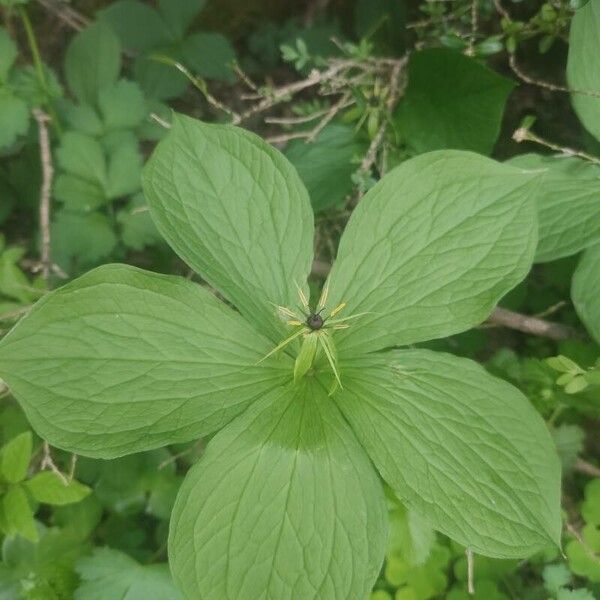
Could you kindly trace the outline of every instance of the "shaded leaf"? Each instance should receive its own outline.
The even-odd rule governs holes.
[[[576,311],[592,337],[600,344],[600,244],[597,244],[584,252],[574,273],[572,281],[571,295]]]
[[[91,493],[90,488],[74,480],[70,481],[67,486],[55,473],[49,471],[43,471],[38,473],[23,484],[27,489],[38,502],[54,505],[64,505],[78,502]]]

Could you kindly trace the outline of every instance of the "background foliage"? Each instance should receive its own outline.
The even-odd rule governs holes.
[[[521,388],[548,423],[563,463],[564,556],[552,550],[519,562],[475,557],[474,598],[584,600],[600,596],[600,471],[597,465],[600,388],[600,61],[600,0],[483,0],[419,1],[377,0],[258,0],[58,1],[0,0],[0,335],[6,332],[45,292],[102,263],[120,261],[157,271],[194,277],[166,245],[150,219],[140,184],[140,171],[155,142],[166,134],[172,108],[207,121],[240,123],[282,148],[308,187],[317,219],[315,284],[324,278],[350,211],[381,175],[410,157],[446,147],[469,150],[539,172],[540,241],[532,274],[506,297],[488,322],[466,333],[422,345],[482,361],[489,371]],[[35,435],[5,386],[0,381],[0,527],[3,536],[0,564],[0,599],[56,600],[177,599],[166,563],[166,538],[171,508],[186,471],[202,454],[206,439],[108,461],[78,458],[49,447]],[[392,532],[384,568],[372,594],[372,600],[468,599],[466,552],[407,511],[390,492],[387,497]],[[43,191],[53,169],[51,195]]]

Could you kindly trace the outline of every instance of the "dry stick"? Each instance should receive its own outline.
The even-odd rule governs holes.
[[[58,2],[55,0],[37,0],[39,4],[43,6],[47,10],[52,13],[69,26],[74,29],[80,31],[86,27],[91,21],[63,2]]]
[[[32,111],[38,126],[41,164],[42,168],[42,182],[40,190],[39,215],[41,235],[41,270],[42,276],[48,288],[50,273],[52,269],[51,254],[50,215],[51,193],[54,172],[49,135],[47,125],[50,120],[49,116],[38,108]],[[70,477],[64,475],[55,464],[52,457],[49,443],[44,439],[43,446],[43,455],[40,467],[41,471],[48,468],[62,481],[64,485],[68,485],[74,473],[76,459],[72,457],[72,472]]]
[[[600,467],[597,466],[582,459],[578,459],[573,466],[574,470],[587,475],[591,477],[600,478]]]
[[[566,156],[575,156],[596,164],[600,164],[600,159],[592,155],[582,151],[567,147],[563,147],[537,135],[526,128],[522,127],[514,131],[512,138],[519,143],[526,141],[537,143]]]
[[[488,323],[505,327],[541,337],[546,337],[558,341],[568,339],[584,338],[583,334],[577,330],[568,326],[551,322],[535,317],[525,315],[508,310],[503,308],[497,307],[488,319]],[[312,273],[320,277],[326,277],[329,273],[331,267],[327,262],[319,260],[314,260],[312,267]]]
[[[465,551],[467,562],[467,590],[470,595],[472,595],[475,593],[474,582],[474,557],[472,549],[467,548]]]
[[[469,56],[474,56],[475,52],[475,42],[478,30],[479,14],[478,0],[471,0],[471,33],[469,37],[468,47],[466,53]]]
[[[314,141],[319,134],[334,117],[346,106],[347,106],[351,95],[350,92],[347,92],[342,95],[338,101],[332,105],[325,115],[309,134],[306,140],[307,143]]]

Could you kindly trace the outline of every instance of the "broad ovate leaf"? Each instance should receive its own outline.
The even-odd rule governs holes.
[[[170,563],[174,578],[187,600],[264,600],[364,600],[376,579],[384,557],[387,533],[387,513],[381,485],[368,458],[324,389],[314,380],[305,380],[296,388],[281,388],[254,404],[210,442],[204,456],[188,473],[174,507],[169,540]]]
[[[539,222],[539,240],[535,258],[535,262],[546,262],[574,254],[586,247],[600,241],[600,166],[574,157],[558,156],[546,156],[534,154],[524,154],[509,160],[508,164],[538,173],[541,179],[536,196]]]
[[[121,48],[118,38],[109,25],[103,22],[96,22],[83,30],[76,35],[68,46],[65,56],[65,76],[70,89],[78,100],[92,105],[96,103],[99,91],[117,80],[121,67]]]
[[[600,29],[600,0],[590,0],[587,4],[575,12],[571,24],[569,39],[569,48],[567,68],[567,78],[569,86],[572,90],[571,99],[575,111],[585,127],[590,133],[600,140],[600,37],[598,33]]]
[[[158,5],[159,11],[164,20],[165,25],[174,41],[181,40],[194,19],[205,5],[206,0],[158,0]]]
[[[344,315],[360,314],[347,329],[336,333],[336,344],[343,355],[355,354],[447,336],[464,330],[485,320],[500,298],[524,278],[531,266],[537,240],[536,211],[532,196],[537,184],[536,176],[469,152],[455,151],[437,151],[408,160],[390,172],[368,192],[353,213],[340,242],[337,259],[329,276],[329,309],[345,301]]]
[[[221,427],[243,410],[252,399],[262,395],[291,373],[292,366],[285,356],[255,365],[271,348],[270,342],[258,334],[237,314],[202,287],[182,278],[160,275],[121,265],[107,265],[94,270],[44,297],[0,343],[0,375],[8,384],[37,432],[55,446],[88,456],[108,458],[197,438]]]
[[[577,313],[596,342],[600,343],[600,243],[584,251],[573,276],[571,294]]]
[[[221,34],[213,32],[198,32],[186,38],[182,45],[181,54],[186,63],[193,72],[201,77],[226,81],[230,81],[235,77],[231,67],[236,59],[235,50],[227,38]]]
[[[253,134],[240,128],[224,125],[211,125],[177,114],[170,133],[157,147],[143,171],[143,188],[154,220],[165,239],[180,256],[228,299],[259,329],[275,340],[280,341],[282,330],[274,305],[294,306],[298,304],[297,285],[306,290],[306,282],[311,266],[314,223],[307,192],[296,171],[280,153]]]
[[[560,543],[560,466],[554,444],[546,425],[525,397],[513,386],[490,375],[477,363],[447,354],[423,350],[405,350],[353,360],[343,364],[344,389],[333,398],[384,478],[407,507],[422,515],[433,527],[477,553],[498,558],[524,557],[547,546]]]
[[[439,48],[432,48],[413,53],[408,68],[408,84],[397,114],[400,127],[409,147],[418,153],[447,148],[470,150],[486,154],[491,153],[499,133],[505,104],[514,84],[477,61],[454,50]]]

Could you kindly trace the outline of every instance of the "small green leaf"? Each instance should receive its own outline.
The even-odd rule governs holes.
[[[170,563],[174,578],[186,598],[259,600],[265,598],[331,600],[363,600],[377,578],[383,559],[387,534],[387,515],[381,485],[367,457],[325,391],[316,381],[304,379],[300,387],[279,389],[255,403],[241,416],[212,439],[199,463],[188,472],[174,507],[170,530],[169,549]]]
[[[524,154],[507,161],[511,165],[539,173],[541,181],[536,195],[539,223],[539,241],[535,258],[536,262],[546,262],[574,254],[588,246],[600,241],[600,167],[592,163],[573,157]]]
[[[232,65],[236,59],[235,50],[226,37],[218,33],[206,32],[200,32],[187,37],[182,45],[182,56],[187,65],[191,68],[193,73],[204,78],[227,81],[231,81],[234,77]]]
[[[579,373],[583,371],[580,366],[576,363],[567,357],[562,355],[546,358],[546,363],[553,369],[559,372],[566,373]]]
[[[16,59],[17,55],[17,49],[16,45],[4,27],[0,27],[0,84],[5,82],[8,74]]]
[[[12,485],[0,500],[0,525],[7,535],[13,535],[17,534],[33,542],[37,541],[38,535],[33,513],[23,487],[19,485]]]
[[[582,391],[588,387],[588,382],[584,376],[579,375],[575,377],[565,385],[564,391],[568,394],[575,394]]]
[[[8,382],[14,395],[24,409],[34,429],[56,446],[89,456],[108,458],[198,438],[220,428],[244,409],[248,403],[291,376],[292,364],[286,356],[256,364],[271,348],[271,343],[260,335],[235,312],[203,288],[182,278],[159,275],[126,266],[108,265],[94,270],[44,297],[0,343],[0,376]]]
[[[66,118],[70,126],[77,131],[93,137],[100,136],[103,132],[103,124],[96,110],[91,106],[87,104],[74,104],[67,102],[64,108]]]
[[[96,548],[91,556],[79,558],[76,569],[81,578],[82,582],[75,593],[74,600],[181,600],[181,596],[174,586],[167,565],[162,564],[142,565],[124,553],[108,548]]]
[[[95,210],[109,202],[104,190],[99,183],[82,178],[78,176],[64,173],[60,173],[55,181],[53,191],[53,196],[58,200],[65,204],[65,208],[70,211],[83,212],[90,212]]]
[[[94,105],[98,98],[99,91],[112,83],[116,82],[121,69],[121,47],[117,37],[109,25],[100,21],[89,26],[75,36],[67,48],[65,56],[65,74],[68,85],[72,92],[79,101]]]
[[[91,492],[90,488],[74,480],[69,482],[67,486],[55,473],[48,471],[43,471],[38,473],[32,478],[26,481],[24,485],[36,500],[41,503],[56,505],[64,505],[78,502],[87,496]]]
[[[544,586],[549,593],[555,595],[558,593],[559,589],[570,584],[572,580],[572,575],[567,566],[563,563],[551,564],[544,567],[542,575],[544,582]]]
[[[522,394],[509,384],[490,375],[479,365],[469,360],[426,350],[408,350],[341,363],[345,389],[333,397],[383,477],[406,506],[418,513],[435,528],[477,553],[498,558],[524,557],[553,543],[559,545],[561,529],[560,498],[560,467],[553,441],[544,422]]]
[[[351,126],[342,124],[331,124],[321,132],[314,142],[308,143],[304,140],[294,140],[285,148],[285,155],[299,172],[300,176],[308,190],[314,211],[319,212],[329,208],[341,206],[354,189],[352,175],[358,166],[352,161],[366,152],[366,145],[356,139],[355,131]]]
[[[107,170],[106,161],[102,147],[96,139],[88,135],[79,132],[69,131],[62,136],[61,143],[56,153],[56,157],[59,164],[64,170],[71,174],[97,184],[103,187],[107,186]]]
[[[418,153],[447,148],[471,150],[484,154],[490,154],[498,136],[505,104],[509,94],[514,86],[512,82],[500,76],[475,60],[453,50],[433,48],[412,53],[408,70],[408,85],[398,111],[400,127],[410,148]]]
[[[137,83],[122,79],[115,83],[101,89],[99,93],[98,104],[107,130],[116,129],[133,129],[139,126],[147,115],[147,108],[143,94]]]
[[[154,220],[159,230],[174,250],[239,309],[254,326],[277,342],[281,341],[285,327],[277,316],[275,305],[294,306],[298,304],[297,285],[307,291],[306,280],[311,268],[314,224],[307,192],[294,169],[281,154],[258,137],[240,128],[221,125],[209,125],[177,114],[170,133],[157,147],[143,171],[143,188]]]
[[[42,63],[41,68],[44,74],[45,85],[41,85],[36,69],[33,65],[28,65],[13,70],[10,79],[10,87],[14,94],[26,102],[31,108],[38,107],[47,105],[49,100],[55,100],[62,97],[63,90],[61,85],[54,70]]]
[[[18,435],[4,445],[0,451],[0,478],[10,483],[17,483],[25,479],[31,458],[32,448],[32,433],[28,431]]]
[[[23,100],[15,96],[8,88],[0,87],[0,149],[10,146],[16,141],[19,136],[23,135],[27,132],[29,124],[29,113],[27,105]]]
[[[141,174],[143,159],[136,143],[124,143],[116,146],[109,156],[106,193],[109,198],[114,199],[132,194],[140,190],[141,184]]]
[[[572,281],[571,296],[577,313],[593,338],[600,344],[600,243],[584,252],[574,273]]]
[[[123,47],[141,53],[169,43],[170,39],[164,23],[157,11],[150,6],[137,0],[121,0],[112,3],[98,13],[99,17],[109,22],[119,38]]]
[[[592,0],[574,13],[570,26],[569,47],[567,70],[568,86],[577,92],[571,94],[571,100],[576,113],[587,130],[600,141],[600,98],[589,93],[600,95],[600,37],[597,33],[600,29],[600,1]]]
[[[345,314],[364,314],[353,322],[348,329],[336,332],[335,337],[341,356],[360,353],[442,337],[463,331],[485,319],[501,297],[523,279],[530,269],[537,240],[535,208],[532,198],[537,182],[535,177],[476,154],[458,151],[438,151],[410,159],[391,171],[366,194],[352,214],[340,241],[337,258],[330,272],[328,310],[346,301]]]
[[[117,214],[117,220],[121,227],[121,236],[124,244],[128,247],[139,251],[144,249],[145,247],[154,245],[162,241],[163,239],[152,220],[146,201],[142,194],[138,194],[122,209]]]
[[[565,473],[571,471],[578,457],[584,448],[584,444],[585,434],[581,427],[576,425],[562,424],[551,431]]]
[[[188,79],[178,70],[174,67],[158,62],[147,56],[139,56],[134,63],[134,75],[136,80],[139,84],[147,97],[154,100],[165,101],[179,96],[185,92],[189,85]]]
[[[53,260],[63,268],[69,274],[75,274],[85,267],[93,266],[110,255],[117,243],[116,235],[110,222],[106,215],[96,212],[82,213],[63,209],[55,213],[51,231]]]
[[[165,22],[172,39],[176,41],[182,40],[188,28],[194,19],[205,5],[206,0],[158,0],[158,5],[159,11]]]

